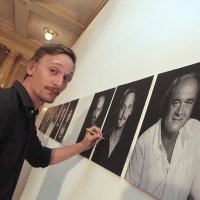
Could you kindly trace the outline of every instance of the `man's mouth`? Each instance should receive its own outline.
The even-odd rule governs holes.
[[[182,121],[184,119],[180,118],[182,119],[175,118],[172,118],[172,120],[178,121]]]
[[[54,90],[48,90],[50,91],[58,96],[58,92]]]
[[[46,86],[45,89],[46,89],[53,93],[57,96],[59,95],[59,92],[57,88],[53,88]]]
[[[118,121],[123,121],[127,120],[123,117],[118,119],[120,120]]]

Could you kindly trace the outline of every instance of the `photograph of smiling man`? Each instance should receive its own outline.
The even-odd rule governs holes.
[[[166,200],[177,199],[175,200],[200,199],[200,192],[199,188],[200,182],[200,144],[200,129],[199,114],[195,114],[195,110],[198,113],[200,89],[199,64],[198,64],[158,75],[158,77],[141,131],[146,130],[141,135],[137,141],[125,176],[125,179],[137,186],[153,195],[159,199]],[[158,100],[160,97],[160,111],[158,107]],[[146,128],[148,123],[150,128]],[[149,122],[153,123],[150,126]]]

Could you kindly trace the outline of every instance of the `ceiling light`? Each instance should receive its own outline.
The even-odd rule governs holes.
[[[56,33],[57,32],[52,29],[46,27],[42,29],[45,31],[45,36],[46,40],[50,40],[54,37],[58,36],[58,34]]]
[[[46,34],[45,32],[45,36],[46,40],[51,40],[53,38],[52,34],[47,32]]]

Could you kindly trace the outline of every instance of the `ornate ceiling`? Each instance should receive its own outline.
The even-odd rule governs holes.
[[[45,28],[53,29],[56,33],[57,36],[52,38],[51,42],[60,43],[70,46],[74,43],[83,32],[96,15],[108,0],[89,0],[91,1],[83,0],[0,0],[0,43],[15,51],[23,54],[24,58],[29,59],[32,55],[35,50],[41,45],[48,42],[44,36],[45,32]]]

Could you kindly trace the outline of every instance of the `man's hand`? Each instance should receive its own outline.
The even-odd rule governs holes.
[[[94,134],[88,131],[86,131],[86,133],[83,139],[80,143],[82,144],[85,149],[86,150],[90,149],[95,143],[96,142],[100,142],[101,140],[100,136],[102,136],[102,132],[101,129],[95,126],[93,126],[88,129],[95,133],[97,134]]]
[[[72,157],[84,151],[89,149],[94,145],[97,140],[97,142],[101,141],[100,135],[101,136],[102,136],[102,132],[101,131],[98,127],[94,126],[88,129],[92,131],[97,134],[89,133],[91,132],[87,131],[86,132],[84,139],[80,142],[73,145],[67,146],[60,148],[56,148],[52,149],[50,164],[51,165],[59,163]]]

